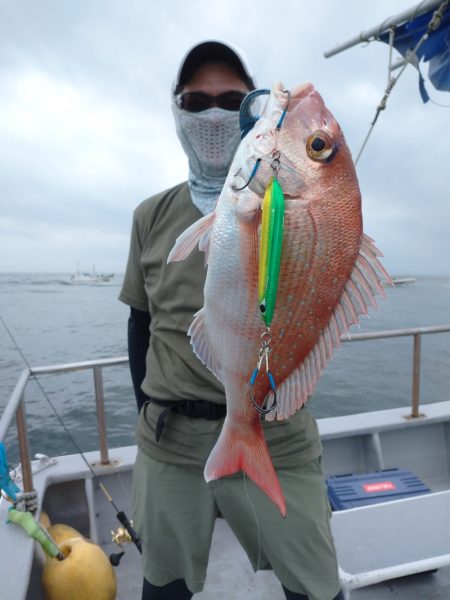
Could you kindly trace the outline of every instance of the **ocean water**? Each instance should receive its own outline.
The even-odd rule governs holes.
[[[127,355],[127,328],[128,308],[117,300],[123,278],[117,275],[106,285],[72,285],[68,274],[4,274],[0,275],[0,313],[29,364],[33,367]],[[411,405],[412,337],[344,343],[330,362],[309,403],[310,408],[317,417],[334,416]],[[379,310],[370,310],[370,318],[361,318],[360,332],[442,325],[450,325],[450,277],[418,277],[414,284],[387,289],[387,300],[379,299]],[[41,375],[39,381],[67,427],[83,451],[98,448],[92,371],[53,375]],[[114,446],[133,444],[137,413],[128,366],[104,369],[104,385],[109,445]],[[73,445],[35,381],[30,381],[26,393],[26,412],[32,453],[39,452],[51,455],[76,452]],[[426,403],[450,399],[450,332],[422,337],[421,402]],[[1,377],[0,412],[2,412],[21,372],[27,365],[0,321],[0,369]],[[10,461],[17,457],[16,431],[13,426],[6,440]]]

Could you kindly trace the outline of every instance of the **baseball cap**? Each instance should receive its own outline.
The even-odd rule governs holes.
[[[216,40],[207,40],[192,47],[186,54],[181,62],[173,87],[173,93],[178,94],[194,73],[202,64],[209,62],[224,62],[232,66],[251,90],[255,89],[255,84],[244,59],[242,52],[235,47]]]

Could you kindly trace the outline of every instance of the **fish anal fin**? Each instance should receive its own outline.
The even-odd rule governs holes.
[[[231,427],[227,417],[226,418],[220,435],[205,465],[204,474],[205,481],[209,482],[242,471],[265,493],[278,508],[284,519],[286,515],[286,502],[277,476],[270,457],[268,448],[261,425],[259,420],[252,423],[251,427],[239,429]]]
[[[180,261],[188,257],[194,248],[198,245],[208,258],[209,248],[209,240],[211,228],[215,219],[215,211],[204,216],[190,226],[182,233],[178,237],[168,257],[167,262]]]

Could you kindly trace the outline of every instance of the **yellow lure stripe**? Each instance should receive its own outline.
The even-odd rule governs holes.
[[[273,179],[272,179],[266,189],[262,205],[262,216],[260,240],[259,274],[258,297],[260,304],[264,298],[267,284],[268,268],[268,259],[270,247],[270,237],[271,229],[270,225],[271,217],[271,210],[273,186]]]

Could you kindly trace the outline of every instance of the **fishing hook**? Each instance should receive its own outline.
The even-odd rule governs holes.
[[[247,187],[255,176],[262,159],[263,158],[258,158],[255,164],[247,182],[241,187],[237,187],[233,186],[233,190],[236,191],[241,191]]]
[[[277,397],[275,380],[269,368],[269,354],[271,350],[270,344],[271,338],[270,328],[268,326],[261,336],[262,344],[259,350],[258,362],[250,378],[249,385],[249,395],[252,403],[256,410],[261,414],[267,414],[272,411],[277,407]],[[262,366],[263,360],[265,361],[266,372],[274,398],[270,408],[264,408],[264,401],[262,405],[258,404],[254,396],[253,389],[254,384]]]
[[[285,117],[290,103],[291,95],[289,90],[283,90],[283,93],[286,93],[288,98],[286,106],[280,118],[276,127],[276,130],[280,130]]]
[[[234,191],[241,191],[247,187],[248,187],[255,175],[264,157],[261,157],[257,159],[249,178],[245,184],[240,188],[233,186]],[[283,93],[287,94],[288,97],[286,106],[281,115],[275,129],[276,131],[280,130],[287,113],[289,107],[291,95],[289,90],[283,90]],[[280,158],[281,154],[276,148],[273,152],[271,165],[277,175],[281,165]],[[248,95],[248,99],[253,99],[254,96],[264,94],[270,93],[269,90],[256,90]],[[251,127],[245,130],[243,137],[247,134]],[[276,169],[274,166],[276,160]],[[256,117],[254,123],[257,119]]]

